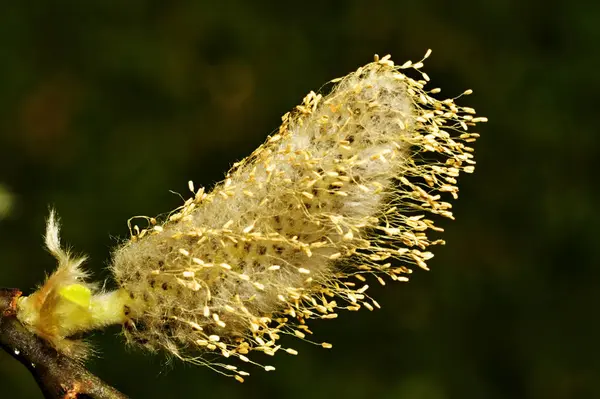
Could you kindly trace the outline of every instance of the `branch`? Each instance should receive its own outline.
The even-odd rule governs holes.
[[[127,399],[127,397],[90,372],[80,363],[58,352],[42,339],[24,327],[16,317],[16,302],[22,293],[16,289],[0,289],[0,347],[27,367],[34,377],[46,399],[81,399],[85,398],[100,399]]]

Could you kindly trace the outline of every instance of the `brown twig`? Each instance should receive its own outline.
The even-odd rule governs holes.
[[[43,393],[46,399],[80,399],[84,398],[101,399],[126,399],[127,397],[90,372],[80,363],[58,352],[44,341],[22,325],[16,317],[16,301],[22,293],[16,289],[0,289],[0,347],[27,367],[34,377]]]

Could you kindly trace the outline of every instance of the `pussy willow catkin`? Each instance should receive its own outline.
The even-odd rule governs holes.
[[[280,129],[247,158],[235,164],[224,180],[209,193],[192,188],[194,195],[163,222],[151,219],[148,229],[134,229],[131,239],[114,251],[111,268],[119,288],[115,293],[92,294],[89,304],[102,295],[106,303],[102,309],[110,323],[123,322],[127,341],[154,351],[162,350],[187,361],[204,364],[240,380],[248,373],[214,358],[214,353],[253,363],[250,352],[259,351],[272,355],[279,351],[296,354],[294,349],[280,347],[279,338],[286,333],[311,341],[307,319],[335,319],[339,310],[380,307],[367,293],[369,279],[385,284],[384,277],[404,282],[412,264],[427,269],[426,262],[433,256],[427,249],[444,241],[428,238],[428,230],[441,231],[429,217],[435,215],[452,218],[451,207],[445,197],[457,198],[456,179],[460,172],[473,172],[475,162],[469,144],[479,136],[466,130],[486,118],[474,117],[474,109],[455,105],[454,99],[439,100],[432,97],[439,89],[425,90],[429,77],[420,71],[423,61],[396,66],[385,56],[334,82],[335,86],[326,97],[311,91],[293,111],[284,115]],[[81,297],[73,288],[63,289],[71,303]],[[101,317],[80,330],[95,328],[105,322]],[[75,329],[56,329],[65,340]],[[412,69],[418,80],[403,74]]]

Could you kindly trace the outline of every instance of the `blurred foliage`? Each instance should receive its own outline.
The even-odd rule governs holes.
[[[243,385],[205,369],[189,366],[125,349],[116,328],[93,336],[102,356],[91,363],[92,370],[134,398],[192,397],[381,398],[445,399],[450,398],[600,398],[600,321],[593,310],[600,301],[600,252],[596,237],[598,193],[595,170],[600,151],[594,94],[599,87],[600,52],[592,51],[600,40],[600,3],[571,1],[404,2],[391,0],[311,2],[251,1],[48,1],[1,3],[0,7],[0,179],[19,197],[19,207],[0,224],[0,284],[26,290],[35,287],[55,265],[40,243],[48,207],[56,207],[64,222],[64,239],[77,250],[91,255],[89,267],[98,278],[106,278],[110,248],[128,235],[126,220],[132,215],[152,215],[171,210],[182,201],[168,190],[185,193],[188,179],[209,186],[220,179],[231,164],[252,151],[278,124],[280,116],[299,102],[305,94],[371,60],[374,53],[392,54],[397,62],[419,59],[429,47],[435,51],[424,68],[447,97],[474,88],[475,95],[460,100],[490,119],[476,145],[478,166],[474,176],[463,177],[455,222],[444,223],[448,245],[437,249],[431,273],[416,271],[411,282],[372,289],[383,310],[344,314],[338,320],[312,324],[320,339],[335,343],[332,351],[298,343],[299,357],[280,356],[268,362],[279,369],[272,374],[256,369]],[[41,398],[38,389],[23,367],[1,352],[2,397]]]
[[[12,193],[7,189],[4,185],[0,184],[0,221],[6,217],[11,213],[13,206],[14,201]]]

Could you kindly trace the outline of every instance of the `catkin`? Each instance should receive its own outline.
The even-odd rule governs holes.
[[[213,352],[251,362],[249,351],[260,351],[270,355],[282,350],[295,355],[296,350],[279,346],[281,334],[290,334],[307,340],[310,333],[306,320],[336,318],[338,310],[380,307],[367,293],[369,281],[405,280],[413,264],[426,269],[426,263],[432,256],[427,247],[443,242],[428,238],[429,230],[440,230],[429,217],[433,214],[453,218],[446,197],[457,198],[456,178],[461,171],[472,172],[475,164],[469,144],[479,136],[466,130],[486,118],[475,118],[473,109],[456,106],[453,99],[438,100],[431,96],[440,90],[425,90],[428,76],[420,71],[423,61],[396,66],[385,56],[334,82],[334,89],[325,96],[310,92],[294,110],[284,115],[278,132],[244,160],[237,163],[210,193],[190,187],[195,195],[162,222],[152,221],[146,229],[134,230],[130,240],[115,250],[111,268],[118,284],[131,298],[124,310],[127,317],[124,332],[128,341],[154,351],[163,350],[181,359],[208,365],[240,380],[248,373],[214,359]],[[413,80],[403,72],[411,68],[419,77]]]

